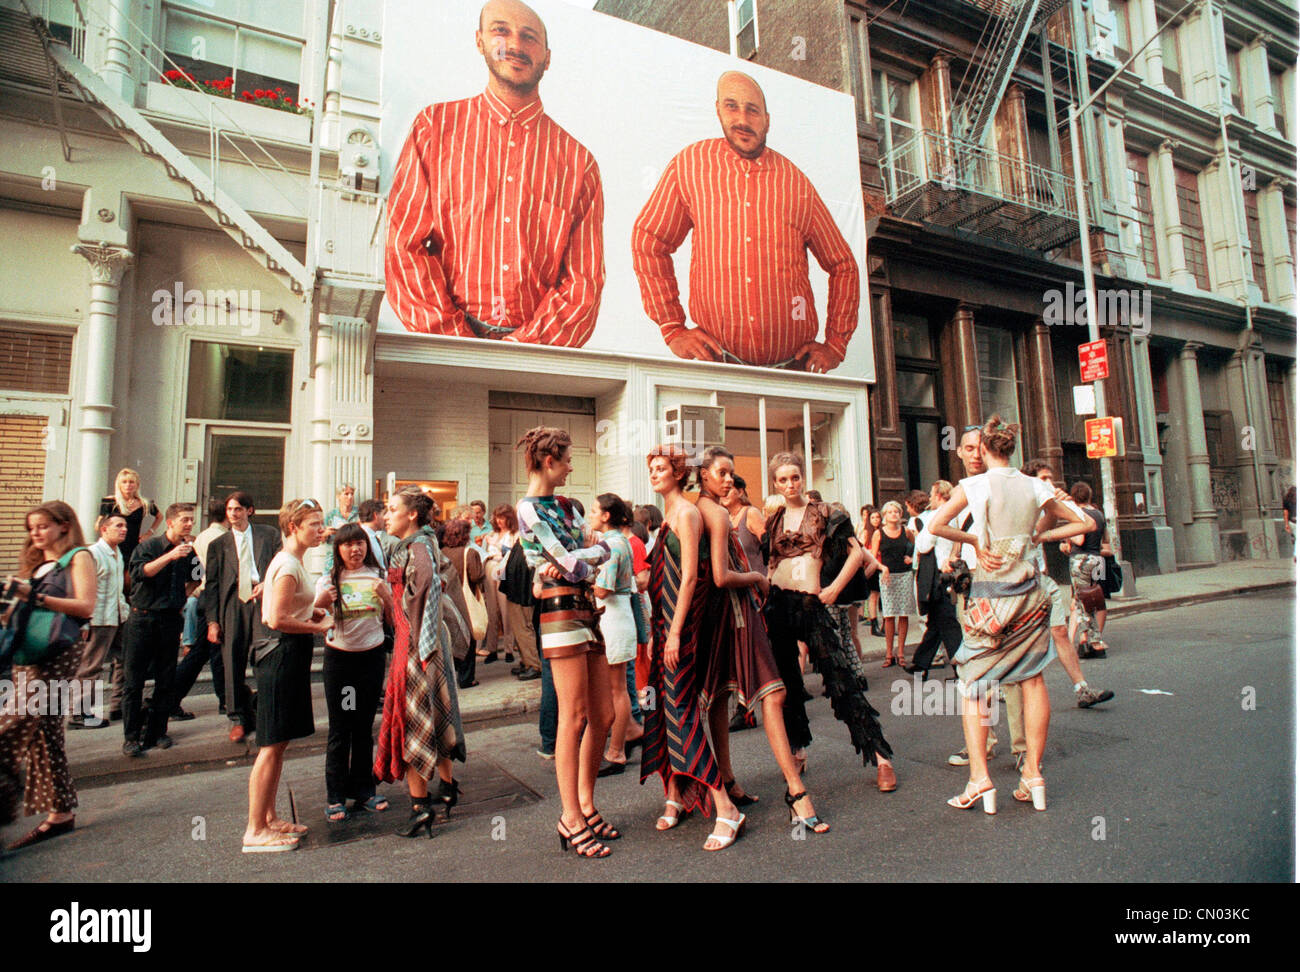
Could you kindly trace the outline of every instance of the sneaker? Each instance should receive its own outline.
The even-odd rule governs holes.
[[[532,668],[525,668],[517,678],[520,681],[529,681],[539,679],[542,677],[541,669]]]
[[[194,720],[197,716],[193,713],[178,706],[176,706],[169,717],[169,721],[187,721]]]
[[[144,749],[138,741],[128,741],[123,744],[122,751],[125,756],[136,758],[144,756]]]
[[[1114,693],[1109,690],[1105,690],[1097,692],[1089,688],[1083,688],[1076,693],[1077,705],[1080,708],[1089,708],[1095,705],[1108,701],[1114,697]]]
[[[546,760],[551,760],[555,759],[555,754],[552,750],[550,753],[543,749],[539,748],[536,752],[538,756]]]
[[[142,745],[142,750],[147,751],[156,748],[164,750],[171,748],[174,742],[169,735],[163,734],[156,740],[152,742],[145,741]]]
[[[959,752],[949,756],[947,761],[949,765],[956,766],[969,766],[969,758],[968,751],[963,747]]]

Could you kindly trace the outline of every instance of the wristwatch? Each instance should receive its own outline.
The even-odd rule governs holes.
[[[39,607],[45,607],[46,594],[42,592],[36,592],[33,597],[35,604]]]

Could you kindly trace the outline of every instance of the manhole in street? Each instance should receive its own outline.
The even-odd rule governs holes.
[[[460,787],[460,799],[451,812],[451,823],[471,817],[494,814],[542,801],[543,797],[488,758],[475,755],[467,765],[456,765],[455,770]],[[306,819],[312,829],[298,849],[304,851],[369,839],[394,836],[409,816],[410,801],[401,784],[382,788],[381,792],[390,799],[390,810],[380,813],[355,812],[344,822],[333,823],[323,820],[323,814],[315,810],[310,815],[321,819]],[[318,792],[294,793],[297,804],[300,808],[324,806],[325,796],[322,784]],[[440,806],[435,806],[436,818],[435,831],[445,825],[446,819]],[[429,786],[432,793],[436,793],[436,781]]]

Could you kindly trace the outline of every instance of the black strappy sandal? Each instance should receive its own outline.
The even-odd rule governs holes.
[[[737,807],[743,807],[749,806],[759,802],[759,798],[749,795],[742,790],[739,795],[733,792],[736,782],[734,778],[724,782],[724,789],[729,797]]]
[[[608,857],[611,852],[609,848],[597,840],[591,828],[587,827],[576,833],[570,833],[565,829],[562,817],[557,823],[557,831],[562,852],[566,852],[571,849],[581,858],[590,859],[596,859]]]
[[[828,823],[819,819],[816,815],[806,818],[800,816],[794,809],[794,804],[808,795],[806,790],[792,796],[787,789],[784,799],[790,809],[791,823],[798,822],[813,833],[822,834],[827,833],[830,828]]]
[[[598,811],[594,811],[589,815],[583,814],[588,825],[599,839],[607,841],[612,841],[620,839],[622,833],[603,819]]]

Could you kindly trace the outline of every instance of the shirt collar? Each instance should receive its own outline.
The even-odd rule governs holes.
[[[771,164],[771,150],[765,146],[763,152],[755,159],[748,159],[738,153],[723,136],[720,140],[721,148],[727,158],[735,165],[743,170],[750,169],[763,169]]]
[[[532,102],[522,108],[513,111],[488,87],[483,94],[484,103],[492,117],[499,122],[504,123],[512,120],[524,124],[529,124],[542,115],[543,107],[540,97],[536,97]]]

